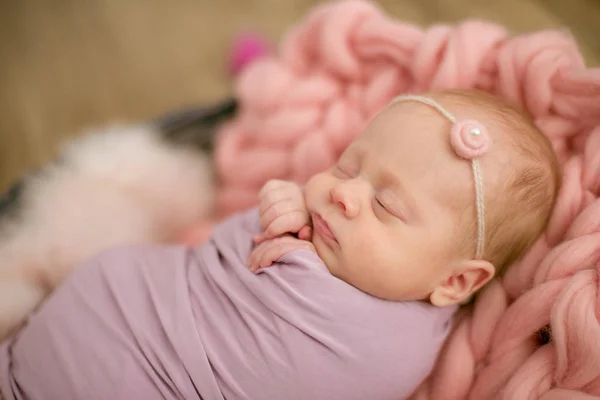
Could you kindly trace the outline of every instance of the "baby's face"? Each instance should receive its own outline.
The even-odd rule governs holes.
[[[333,275],[369,294],[388,300],[413,300],[426,299],[433,289],[451,274],[453,260],[458,257],[458,237],[456,224],[462,210],[473,202],[473,186],[470,163],[459,159],[452,153],[449,143],[450,123],[434,111],[415,103],[401,103],[389,108],[372,121],[363,134],[347,148],[333,168],[312,178],[306,185],[306,202],[313,219],[314,231],[313,242],[319,255]]]

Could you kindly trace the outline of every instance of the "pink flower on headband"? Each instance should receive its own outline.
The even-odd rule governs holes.
[[[450,134],[450,141],[453,148],[457,155],[465,159],[470,160],[483,156],[488,152],[492,144],[492,140],[484,126],[476,120],[466,120],[464,121],[456,121],[453,125]]]

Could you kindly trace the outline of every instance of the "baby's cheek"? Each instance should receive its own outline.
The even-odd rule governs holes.
[[[440,234],[436,246],[438,250],[437,253],[440,257],[447,258],[468,258],[473,257],[476,249],[476,221],[469,220],[464,216],[462,220],[456,219],[455,225],[451,227],[445,235]]]
[[[374,232],[367,230],[362,234],[358,233],[350,237],[350,241],[346,244],[347,252],[345,252],[345,256],[346,262],[357,264],[370,263],[374,261],[378,261],[386,257],[391,245],[385,238],[381,238]]]
[[[314,210],[315,207],[322,203],[327,201],[329,191],[331,187],[331,177],[325,172],[317,174],[310,179],[306,184],[304,188],[304,195],[305,201],[309,210]]]

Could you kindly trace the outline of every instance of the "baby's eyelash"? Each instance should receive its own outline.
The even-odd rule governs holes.
[[[390,214],[390,212],[386,206],[383,201],[382,201],[376,196],[375,195],[374,200],[377,206],[378,206],[382,208],[386,213]]]
[[[396,205],[390,207],[390,203],[387,201],[392,201],[389,199],[385,200],[381,200],[380,197],[382,195],[376,195],[374,198],[375,203],[379,206],[388,214],[403,221],[404,221],[404,219],[398,209]],[[387,196],[383,196],[384,198]]]
[[[334,169],[338,174],[346,176],[347,174],[344,170],[337,165],[335,165]]]
[[[351,174],[347,172],[347,170],[341,167],[337,164],[336,164],[334,168],[338,173],[344,177],[349,178],[353,177],[352,176]]]

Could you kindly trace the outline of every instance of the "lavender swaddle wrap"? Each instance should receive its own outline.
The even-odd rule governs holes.
[[[84,264],[56,291],[22,331],[0,347],[0,385],[6,400],[132,399],[277,400],[362,400],[399,399],[408,396],[430,371],[440,348],[449,331],[453,307],[442,309],[418,302],[392,302],[376,299],[333,277],[315,253],[302,250],[288,254],[276,265],[253,275],[244,265],[252,248],[251,237],[259,231],[258,211],[254,209],[230,218],[216,228],[210,240],[200,248],[170,247],[142,247],[118,249],[106,252]]]

